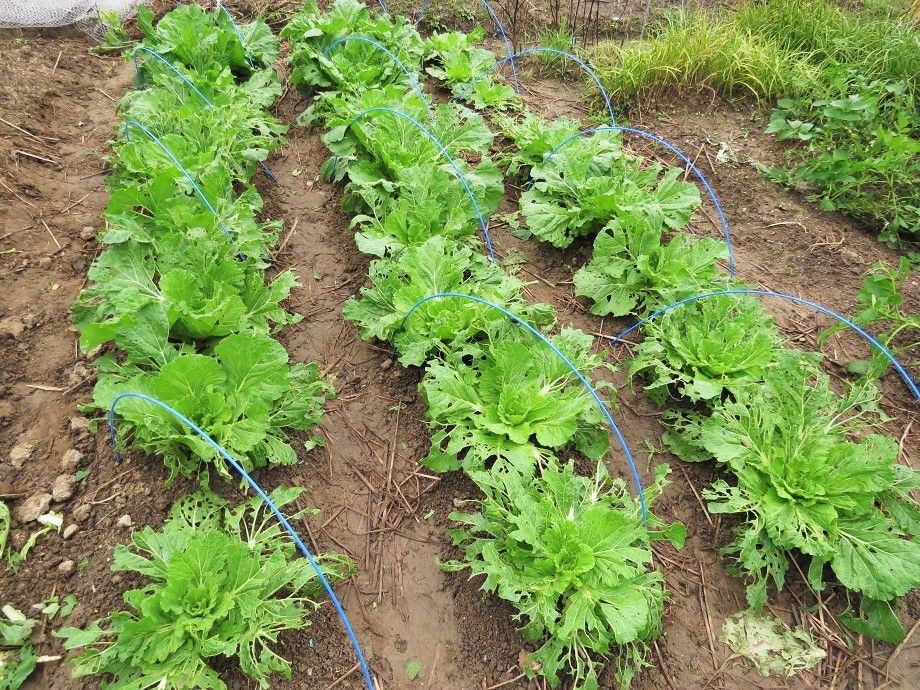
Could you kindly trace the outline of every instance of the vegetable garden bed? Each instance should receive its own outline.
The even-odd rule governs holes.
[[[375,674],[389,687],[489,687],[534,669],[518,652],[537,648],[515,630],[510,606],[477,591],[478,583],[435,569],[433,560],[459,559],[463,552],[450,547],[444,530],[457,525],[447,515],[456,507],[468,513],[480,495],[467,478],[433,473],[460,465],[475,472],[508,432],[487,426],[469,431],[481,435],[447,453],[430,452],[426,415],[456,437],[463,422],[454,409],[437,412],[435,402],[453,373],[403,368],[384,343],[362,341],[354,318],[371,334],[393,337],[406,364],[421,365],[432,353],[399,326],[402,314],[426,295],[470,286],[447,278],[460,260],[492,272],[485,257],[426,242],[401,275],[425,276],[425,262],[441,257],[434,282],[399,299],[385,331],[377,322],[381,312],[344,305],[372,276],[378,289],[390,279],[381,260],[358,253],[346,208],[359,209],[355,194],[323,181],[319,172],[328,153],[317,131],[293,126],[280,150],[268,160],[278,185],[252,168],[246,172],[266,201],[258,219],[284,219],[275,245],[263,250],[273,279],[292,266],[303,284],[286,304],[289,312],[305,316],[278,335],[293,362],[318,362],[314,375],[332,375],[337,392],[319,428],[326,447],[301,450],[312,434],[307,428],[291,433],[300,463],[256,472],[266,486],[309,486],[299,507],[318,506],[324,511],[296,524],[312,550],[346,552],[356,564],[357,575],[337,586]],[[66,377],[74,362],[66,308],[80,289],[92,237],[79,235],[81,223],[94,223],[106,201],[99,189],[81,202],[67,180],[97,173],[99,158],[81,159],[79,109],[62,97],[47,92],[37,99],[16,101],[42,125],[16,117],[15,146],[45,136],[51,155],[77,167],[66,179],[50,178],[20,158],[20,177],[4,177],[12,192],[8,240],[16,242],[7,270],[15,277],[14,308],[3,314],[13,347],[3,355],[22,372],[5,387],[19,403],[3,413],[10,426],[9,446],[33,445],[21,474],[2,489],[17,498],[49,486],[59,472],[59,455],[71,444],[86,453],[78,468],[87,472],[71,497],[54,504],[79,530],[67,540],[47,534],[16,573],[3,573],[3,592],[21,609],[55,594],[76,594],[80,604],[65,625],[82,626],[121,607],[121,590],[143,582],[108,572],[113,544],[128,542],[131,525],[160,527],[173,500],[195,487],[183,477],[163,491],[160,459],[130,452],[126,464],[115,466],[104,433],[94,442],[71,417],[75,401],[86,402],[90,371],[81,363],[72,384]],[[718,674],[725,685],[761,682],[749,667],[726,661],[731,652],[716,640],[723,619],[745,607],[743,582],[726,576],[711,543],[727,544],[733,522],[704,514],[697,494],[721,476],[711,465],[683,464],[672,458],[672,483],[653,510],[665,520],[686,522],[691,537],[681,551],[659,546],[657,564],[670,595],[664,614],[664,635],[647,657],[652,667],[639,674],[634,687],[698,686]],[[844,232],[843,242],[823,234],[837,220],[761,183],[754,176],[720,164],[708,171],[732,222],[739,274],[751,283],[803,294],[846,313],[872,261],[892,256],[857,233]],[[590,316],[587,303],[573,300],[572,275],[590,259],[590,241],[577,241],[564,252],[512,236],[509,226],[494,222],[488,227],[504,271],[515,271],[529,286],[499,285],[489,296],[502,304],[553,304],[559,324],[573,324],[587,333],[614,333],[629,321]],[[282,635],[280,651],[293,665],[292,687],[325,687],[344,676],[343,687],[359,687],[360,675],[331,607],[323,606],[309,629]],[[647,452],[643,440],[657,445],[662,431],[650,399],[629,389],[622,369],[599,376],[617,387],[615,414],[647,483],[664,454]],[[481,229],[450,169],[404,182],[415,196],[402,212],[451,213],[454,217],[435,224],[469,236]],[[501,324],[501,350],[446,363],[467,382],[495,376],[494,361],[543,361],[538,342]],[[890,374],[882,382],[898,454],[908,458],[916,443],[909,431],[915,404]],[[695,152],[704,133],[724,129],[738,137],[741,117],[727,108],[707,117],[684,105],[680,147]],[[805,350],[825,322],[790,308],[767,306]],[[863,666],[834,646],[821,677],[854,677],[886,663],[882,645]],[[769,597],[777,612],[800,609],[812,594],[791,571],[786,593]],[[543,453],[566,445],[575,436],[545,433],[552,411],[523,436]],[[357,238],[363,251],[378,256],[393,252],[385,222],[382,229],[369,224]],[[92,114],[102,131],[93,139],[99,147],[112,133],[114,105],[94,90]],[[564,84],[537,78],[524,98],[533,110],[545,110],[547,92],[566,95]],[[473,191],[490,187],[482,143],[474,143],[469,165]],[[334,125],[326,141],[342,158],[335,174],[355,174],[347,139]],[[276,108],[279,119],[290,126],[310,102],[290,90]],[[443,303],[421,320],[447,319],[445,344],[471,326],[449,321],[459,309]],[[50,661],[41,665],[42,683],[67,688],[70,668]],[[118,96],[128,85],[130,73],[111,60],[112,78],[98,89]],[[16,333],[17,308],[31,298],[41,305],[39,317]],[[18,56],[37,61],[53,47],[39,40],[14,46]],[[506,195],[479,196],[501,212],[516,209],[518,193],[511,188]],[[229,371],[231,353],[251,352],[255,344],[230,341],[216,363]],[[697,233],[719,239],[719,231],[698,212],[689,226]],[[233,664],[215,665],[231,688],[246,683]],[[904,676],[914,650],[904,649],[893,661],[891,674]],[[212,476],[212,483],[233,505],[240,500],[235,487]],[[616,451],[606,462],[614,477],[630,477]],[[67,113],[56,121],[36,105],[44,97]],[[72,194],[50,222],[54,193],[59,187]],[[597,428],[596,407],[579,411],[586,429]],[[410,129],[385,130],[378,152]],[[629,149],[674,165],[666,156],[630,143]],[[585,436],[577,444],[588,455],[597,454],[597,441]],[[80,80],[78,59],[64,63],[68,79]],[[546,312],[533,305],[523,314],[538,325]],[[39,642],[41,653],[53,654],[58,643],[48,636]],[[51,262],[31,257],[35,246],[47,246]],[[593,476],[592,464],[582,458],[576,465],[580,475]],[[828,616],[844,610],[839,597],[826,603]],[[242,261],[256,261],[261,250],[250,244]],[[28,531],[18,524],[13,540],[17,550]],[[915,282],[905,288],[909,305],[917,301]],[[600,681],[605,688],[615,682],[609,666]],[[449,202],[438,208],[424,204],[434,195]],[[638,509],[627,500],[624,508],[635,524]],[[648,128],[673,136],[673,123]],[[573,92],[571,113],[579,114],[580,93]],[[627,353],[615,348],[607,360],[625,359]],[[34,425],[38,413],[50,414],[48,424]],[[372,188],[365,197],[391,203]],[[47,359],[31,355],[36,348],[49,352]],[[903,618],[912,624],[910,597]],[[61,626],[50,614],[47,631]],[[181,337],[195,339],[187,323]],[[55,288],[48,271],[64,281]],[[17,224],[30,217],[37,228]],[[444,98],[432,82],[427,91]],[[527,685],[521,677],[506,686]],[[484,140],[482,129],[468,138]],[[749,144],[734,140],[738,152]]]

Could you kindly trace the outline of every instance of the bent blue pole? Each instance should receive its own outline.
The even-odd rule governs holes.
[[[130,142],[130,133],[129,126],[137,127],[161,149],[179,170],[192,186],[199,197],[212,214],[226,236],[233,244],[235,242],[228,228],[219,217],[217,212],[190,174],[165,144],[145,126],[135,120],[126,120],[124,129],[126,138]]]
[[[201,92],[189,78],[184,75],[166,58],[158,52],[143,45],[138,45],[132,52],[132,57],[135,68],[135,77],[142,79],[143,73],[140,66],[138,55],[139,52],[145,52],[158,60],[170,70],[182,81],[197,94],[198,97],[208,106],[212,108],[214,107],[213,103]]]
[[[614,433],[626,457],[641,509],[643,524],[648,529],[648,517],[643,488],[634,460],[624,437],[610,412],[594,388],[586,378],[563,352],[545,336],[527,322],[505,308],[479,297],[463,293],[446,292],[431,295],[420,300],[411,307],[403,318],[396,332],[401,331],[409,317],[414,311],[428,301],[444,298],[460,298],[483,304],[500,312],[510,318],[545,344],[558,356],[575,375],[597,404],[611,429]]]
[[[505,59],[510,61],[515,92],[520,94],[520,82],[514,60],[517,55],[513,52],[513,48],[506,31],[502,23],[490,3],[486,0],[480,0],[486,8],[502,37],[508,55]],[[431,4],[432,0],[426,0],[416,16],[415,23],[416,27],[421,20],[425,12]]]
[[[268,507],[291,537],[300,551],[305,556],[321,582],[346,630],[361,667],[367,690],[375,690],[362,650],[348,618],[343,608],[318,564],[300,537],[280,510],[261,487],[228,452],[193,422],[172,407],[155,398],[139,393],[127,392],[118,395],[113,401],[108,411],[108,423],[111,441],[116,457],[116,462],[120,462],[122,457],[118,450],[115,423],[115,408],[119,401],[126,398],[136,398],[154,405],[167,412],[191,429],[219,454],[241,477]]]
[[[142,45],[136,47],[132,53],[136,78],[140,79],[142,84],[143,73],[140,67],[137,53],[142,51],[151,55],[160,61],[178,77],[183,82],[211,109],[215,108],[214,104],[196,87],[194,83],[179,71],[171,62],[158,52]],[[259,161],[259,164],[263,171],[273,182],[277,182],[275,175],[264,161]],[[240,134],[237,134],[237,139],[241,139]]]
[[[414,125],[428,137],[438,148],[443,156],[447,159],[466,191],[478,216],[491,261],[495,263],[495,254],[485,219],[472,191],[465,177],[453,158],[447,151],[436,136],[422,124],[410,116],[398,110],[387,107],[375,107],[364,110],[353,118],[345,128],[349,128],[365,116],[377,112],[385,112],[395,115],[408,121]]]
[[[599,78],[592,68],[576,56],[570,53],[556,49],[541,47],[532,47],[501,59],[483,71],[470,82],[453,100],[458,100],[464,97],[475,85],[480,79],[511,59],[513,65],[513,59],[535,53],[549,53],[561,55],[577,63],[592,79],[596,85],[603,99],[611,121],[611,126],[616,126],[614,111],[610,99]]]
[[[405,65],[399,58],[383,45],[377,41],[365,36],[356,35],[352,35],[338,39],[332,43],[323,50],[323,54],[327,55],[330,50],[334,47],[345,42],[352,41],[361,41],[376,47],[381,50],[392,59],[392,60],[402,71],[422,101],[428,113],[429,121],[433,122],[434,118],[433,113],[417,81],[413,76]]]
[[[834,318],[856,332],[884,355],[895,368],[913,395],[920,401],[920,389],[903,366],[893,355],[890,351],[867,332],[843,316],[813,301],[784,293],[755,289],[734,289],[704,293],[689,297],[661,308],[631,326],[620,333],[611,340],[611,344],[615,344],[630,333],[658,316],[685,304],[712,297],[731,295],[754,295],[780,298],[802,305],[808,306]]]
[[[727,247],[729,276],[735,276],[735,268],[733,246],[729,225],[717,196],[707,179],[694,163],[690,160],[688,156],[668,141],[645,130],[621,126],[600,126],[593,128],[589,128],[567,138],[544,156],[543,162],[546,163],[557,151],[565,146],[570,142],[586,134],[601,131],[617,131],[628,132],[639,135],[664,146],[685,163],[701,182],[711,199],[718,215]]]

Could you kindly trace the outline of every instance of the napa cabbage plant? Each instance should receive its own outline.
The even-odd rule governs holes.
[[[104,687],[157,688],[161,690],[187,688],[227,689],[217,669],[221,659],[230,659],[263,690],[269,688],[273,673],[291,678],[290,663],[276,651],[281,632],[309,627],[311,614],[318,608],[317,596],[324,590],[310,562],[298,556],[293,542],[258,497],[235,507],[208,493],[189,494],[175,504],[161,530],[148,526],[132,535],[132,544],[116,546],[112,570],[139,575],[142,586],[124,593],[125,609],[102,617],[83,629],[67,627],[53,633],[64,640],[64,648],[80,652],[71,658],[75,677],[102,676]],[[326,579],[334,581],[350,576],[355,566],[346,556],[330,553],[316,555]],[[303,489],[278,488],[269,495],[278,507],[294,504]],[[297,509],[288,519],[295,521],[314,511]]]
[[[462,468],[468,472],[490,466],[509,464],[532,470],[554,458],[557,452],[572,446],[593,459],[599,459],[609,447],[608,431],[596,402],[561,358],[543,342],[515,324],[506,323],[482,342],[461,347],[438,362],[430,362],[419,388],[428,406],[429,425],[433,433],[431,450],[423,462],[434,471],[447,471]],[[602,357],[591,352],[593,341],[591,336],[577,329],[564,328],[551,341],[583,375],[604,366]]]
[[[735,562],[735,570],[748,579],[747,599],[757,611],[766,603],[769,582],[782,590],[790,559],[800,553],[810,558],[807,577],[815,591],[824,590],[828,572],[849,592],[875,602],[889,602],[920,585],[920,510],[911,492],[920,485],[918,473],[898,462],[898,441],[872,432],[854,438],[852,429],[869,419],[879,396],[874,386],[862,384],[841,398],[831,389],[829,377],[818,369],[815,359],[789,350],[765,373],[763,386],[744,388],[702,422],[699,439],[708,454],[730,473],[732,481],[720,480],[703,493],[712,513],[738,515],[742,520],[733,542],[722,553]]]
[[[451,532],[455,544],[463,548],[463,557],[441,564],[448,571],[468,571],[471,577],[481,577],[482,588],[513,604],[527,640],[537,645],[524,668],[529,677],[543,676],[553,688],[559,687],[562,674],[571,675],[574,689],[597,690],[601,668],[609,663],[619,686],[627,689],[637,670],[644,666],[649,646],[660,633],[666,594],[662,574],[652,566],[651,541],[665,538],[680,548],[687,532],[682,524],[666,525],[650,513],[648,529],[643,525],[639,506],[621,479],[611,479],[601,463],[592,478],[576,475],[572,462],[564,465],[551,460],[539,475],[509,464],[493,471],[474,471],[469,475],[485,495],[472,512],[454,511],[449,517],[460,525]],[[667,465],[656,468],[656,481],[645,489],[645,502],[650,505],[666,484]]]

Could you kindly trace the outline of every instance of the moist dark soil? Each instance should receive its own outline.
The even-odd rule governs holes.
[[[428,447],[424,405],[416,392],[421,372],[400,367],[383,344],[363,342],[356,328],[341,317],[342,304],[366,281],[368,258],[355,249],[349,217],[340,211],[340,190],[318,179],[326,151],[317,133],[293,124],[308,101],[289,89],[276,111],[291,127],[288,144],[269,161],[279,183],[261,176],[255,181],[266,202],[265,216],[285,222],[273,270],[296,269],[303,285],[291,298],[290,307],[305,318],[280,334],[294,361],[316,361],[338,389],[321,427],[327,446],[302,454],[300,465],[257,473],[262,486],[297,485],[309,488],[304,501],[323,511],[296,526],[316,549],[348,552],[359,566],[356,576],[336,588],[381,687],[473,689],[542,687],[521,679],[523,641],[508,605],[480,591],[480,583],[440,572],[434,561],[456,555],[445,531],[456,502],[476,496],[475,486],[458,474],[432,478],[419,462]],[[78,409],[95,383],[91,366],[79,351],[68,311],[100,246],[95,241],[107,199],[104,181],[107,141],[115,136],[116,102],[132,83],[133,69],[120,58],[95,55],[91,37],[73,29],[0,32],[0,345],[0,497],[14,507],[35,493],[50,492],[67,450],[82,452],[79,468],[88,472],[71,497],[51,505],[79,528],[66,540],[57,534],[43,536],[18,572],[0,567],[0,599],[26,611],[49,596],[75,594],[80,603],[65,624],[81,626],[122,605],[122,592],[138,583],[110,572],[114,544],[127,542],[133,529],[162,523],[173,500],[194,487],[187,481],[164,487],[165,470],[157,460],[131,453],[117,466],[103,428],[95,431]],[[690,536],[684,550],[657,549],[670,593],[662,634],[635,688],[915,687],[920,656],[916,642],[902,648],[888,667],[891,646],[862,644],[854,655],[833,647],[821,667],[792,679],[763,679],[716,639],[726,617],[744,608],[744,583],[727,575],[716,551],[730,539],[732,524],[707,515],[698,493],[717,476],[711,464],[686,465],[654,448],[662,432],[657,409],[619,373],[611,377],[618,389],[616,415],[645,480],[658,462],[670,462],[673,482],[656,506],[659,516],[687,523]],[[716,190],[732,228],[738,276],[755,285],[807,297],[844,313],[851,311],[865,271],[879,259],[893,265],[898,257],[859,225],[763,180],[748,162],[778,163],[783,150],[762,135],[762,119],[750,107],[681,96],[631,115],[633,122],[671,140],[697,162]],[[628,323],[594,318],[573,294],[571,275],[591,255],[589,242],[563,252],[518,239],[496,223],[491,230],[500,256],[515,248],[528,258],[522,269],[531,298],[555,304],[561,320],[597,334],[614,334]],[[323,605],[308,629],[281,636],[280,650],[292,662],[293,680],[273,679],[276,688],[361,688],[353,651],[331,606]],[[919,457],[918,406],[896,376],[890,373],[882,379],[889,433],[902,440],[904,463]],[[587,100],[576,79],[543,79],[529,74],[525,94],[530,106],[549,115],[564,113],[585,117]],[[770,300],[766,306],[798,347],[813,349],[827,318]],[[810,622],[815,595],[793,574],[784,593],[771,598],[773,612],[789,622]],[[28,684],[30,688],[97,688],[97,680],[73,679],[63,659],[42,663]],[[857,340],[841,336],[825,346],[830,373],[843,376],[842,362],[866,352]],[[52,620],[35,639],[41,655],[63,655]],[[721,237],[713,208],[707,206],[691,223],[692,232]],[[917,622],[920,606],[914,594],[899,613],[908,629]],[[35,525],[13,524],[12,547],[21,547]],[[253,687],[227,663],[224,677],[231,688]],[[843,596],[832,592],[823,599],[828,614],[844,610]],[[920,303],[920,286],[915,278],[905,289],[914,312]],[[640,141],[628,140],[633,151],[674,161]],[[625,476],[622,452],[608,458],[612,474]],[[410,683],[404,669],[410,659],[422,662],[418,679]],[[27,459],[12,464],[11,450],[31,446]],[[510,187],[504,210],[512,210],[519,191]],[[611,362],[629,356],[625,348],[608,352]],[[616,684],[607,672],[602,687]]]

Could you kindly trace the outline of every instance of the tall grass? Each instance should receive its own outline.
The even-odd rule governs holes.
[[[672,87],[709,87],[728,96],[751,96],[757,99],[773,100],[797,94],[803,81],[815,80],[818,71],[809,63],[810,56],[804,51],[781,49],[773,42],[739,28],[728,18],[713,18],[700,13],[676,11],[668,14],[651,28],[652,38],[620,46],[612,42],[603,42],[589,52],[589,59],[612,97],[620,100],[638,93],[654,95]]]
[[[799,0],[769,0],[764,3],[749,3],[741,8],[734,17],[734,24],[738,30],[767,39],[787,53],[808,53],[817,64],[838,63],[854,69],[870,80],[904,81],[915,95],[920,91],[920,35],[903,15],[882,16],[878,8],[866,11],[845,11],[827,0],[811,0],[805,5]]]

